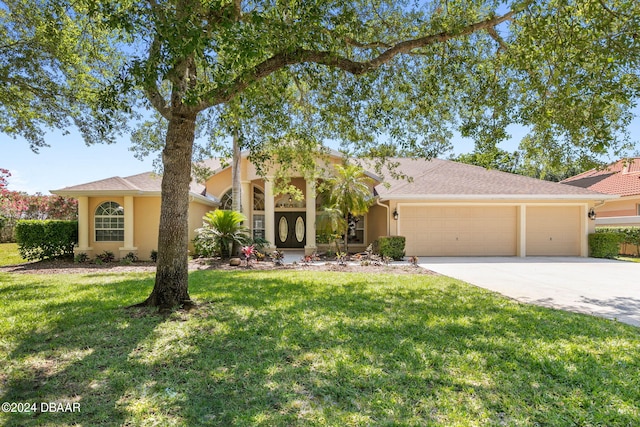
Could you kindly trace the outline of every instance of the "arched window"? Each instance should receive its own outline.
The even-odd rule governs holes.
[[[95,213],[95,241],[124,241],[124,210],[118,203],[109,201],[111,202],[105,202],[98,206]]]
[[[265,209],[265,197],[264,192],[259,188],[254,186],[253,191],[253,210],[256,211],[264,211]]]
[[[253,238],[256,239],[260,238],[265,239],[265,194],[261,189],[257,187],[253,187],[253,197],[252,228]]]
[[[232,210],[233,203],[232,190],[229,190],[221,197],[219,209],[224,210]]]

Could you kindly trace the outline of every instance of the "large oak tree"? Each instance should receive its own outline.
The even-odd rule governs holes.
[[[108,79],[111,101],[130,99],[142,99],[163,117],[166,124],[162,153],[163,173],[158,265],[155,286],[145,305],[174,307],[188,301],[187,240],[188,191],[198,119],[244,96],[249,105],[268,91],[272,96],[298,86],[314,108],[305,111],[304,120],[320,124],[319,136],[339,136],[352,154],[384,157],[401,154],[432,156],[446,146],[454,128],[489,148],[507,137],[505,129],[511,122],[531,128],[529,144],[535,150],[551,145],[568,150],[602,152],[626,142],[624,131],[639,90],[640,6],[636,0],[525,0],[509,2],[485,0],[410,1],[384,0],[337,1],[149,0],[68,2],[73,17],[90,17],[95,27],[128,37],[119,40],[120,54],[128,58],[119,79]],[[291,110],[292,122],[304,117]],[[44,8],[53,0],[37,2]]]

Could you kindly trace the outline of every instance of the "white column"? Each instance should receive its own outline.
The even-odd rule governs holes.
[[[517,233],[518,231],[517,240],[517,251],[516,255],[519,257],[526,257],[526,233],[527,235],[526,226],[526,205],[522,204],[517,207],[517,216],[518,214],[517,223]]]
[[[90,225],[89,206],[88,197],[82,196],[78,198],[78,245],[74,249],[74,254],[85,253],[90,256],[92,249],[89,245],[89,233]]]
[[[119,248],[121,258],[131,252],[137,251],[137,247],[134,247],[134,200],[133,196],[124,196],[124,243],[123,247]]]
[[[310,255],[317,251],[316,240],[316,190],[315,181],[311,180],[306,180],[306,237],[305,254]]]
[[[588,234],[595,232],[595,221],[589,219],[588,217],[589,205],[585,204],[580,209],[581,222],[580,255],[582,257],[589,257]]]
[[[250,181],[241,181],[241,202],[242,212],[247,218],[249,222],[251,222],[252,200],[251,184]]]
[[[273,192],[273,187],[269,177],[267,177],[264,182],[265,208],[265,238],[269,243],[270,245],[269,250],[275,250],[275,204]]]

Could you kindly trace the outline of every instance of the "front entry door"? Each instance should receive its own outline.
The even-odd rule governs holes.
[[[275,212],[275,234],[276,246],[280,248],[303,248],[306,243],[306,226],[305,222],[306,216],[306,212]]]

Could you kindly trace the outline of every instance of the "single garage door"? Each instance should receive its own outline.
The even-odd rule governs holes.
[[[502,206],[448,206],[440,207],[400,205],[398,209],[399,215],[399,234],[406,237],[406,254],[420,256],[515,256],[517,238],[516,207]]]
[[[562,206],[536,207],[528,206],[526,210],[526,256],[580,256],[580,237],[581,211],[580,207],[570,206]]]

